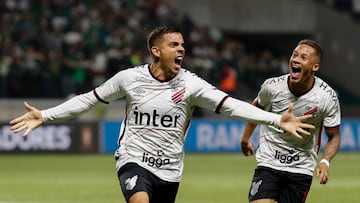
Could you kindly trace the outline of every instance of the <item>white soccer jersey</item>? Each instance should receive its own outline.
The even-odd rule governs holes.
[[[225,92],[221,91],[189,71],[181,69],[177,76],[168,81],[159,81],[151,75],[149,64],[123,70],[92,91],[77,96],[57,106],[41,111],[42,117],[44,122],[73,117],[87,111],[99,102],[108,103],[120,98],[126,98],[126,118],[122,121],[119,137],[120,146],[114,155],[118,158],[116,164],[117,169],[129,162],[134,162],[149,170],[162,179],[173,182],[177,182],[181,180],[183,170],[184,152],[183,147],[193,111],[196,106],[202,107],[224,115],[253,122],[280,126],[281,115],[270,113],[259,109],[248,103],[227,96]]]
[[[271,112],[282,114],[286,111],[290,103],[294,103],[294,115],[299,116],[307,114],[313,114],[312,118],[305,122],[312,124],[317,128],[310,130],[311,136],[304,135],[302,140],[296,138],[284,132],[280,129],[267,125],[261,125],[260,130],[260,137],[259,146],[256,152],[256,158],[259,166],[266,166],[278,170],[311,175],[312,177],[317,161],[317,157],[320,145],[322,129],[324,127],[339,127],[341,120],[340,106],[337,95],[333,89],[329,85],[319,78],[315,76],[315,82],[313,88],[305,94],[299,97],[292,94],[287,85],[289,74],[268,79],[263,83],[257,97],[259,104]]]
[[[110,101],[114,98],[120,98],[125,97],[126,101],[126,118],[122,121],[121,130],[119,136],[119,142],[120,146],[116,153],[119,158],[117,162],[117,169],[129,162],[134,162],[151,171],[156,175],[161,178],[168,181],[180,181],[183,169],[184,153],[183,145],[184,145],[186,133],[195,106],[201,106],[215,111],[218,106],[226,95],[225,93],[216,89],[208,83],[185,69],[181,69],[180,73],[170,81],[164,82],[158,81],[151,75],[148,64],[125,70],[120,72],[108,81],[99,87],[95,89],[98,96],[105,101]]]

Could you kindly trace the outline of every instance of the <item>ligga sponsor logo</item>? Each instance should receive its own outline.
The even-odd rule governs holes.
[[[144,152],[142,158],[142,162],[147,163],[149,166],[154,167],[160,168],[161,166],[166,165],[170,163],[170,159],[161,157],[163,153],[161,152],[160,154],[158,151],[158,155],[160,156],[152,156],[148,154],[150,153]]]
[[[293,161],[297,161],[299,160],[299,156],[297,155],[292,155],[291,153],[289,154],[281,153],[280,151],[276,150],[275,157],[275,159],[277,159],[281,162],[279,163],[284,163],[289,164],[293,162]]]

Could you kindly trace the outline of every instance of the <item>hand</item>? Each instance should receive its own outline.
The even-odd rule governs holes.
[[[15,133],[17,133],[25,129],[27,129],[23,135],[23,136],[27,136],[32,130],[40,126],[43,122],[42,117],[40,111],[36,108],[32,106],[31,106],[26,102],[24,102],[24,106],[27,110],[28,112],[19,117],[16,118],[10,121],[9,124],[12,125],[10,129]]]
[[[319,177],[320,181],[320,184],[326,184],[328,182],[329,178],[329,173],[328,166],[324,163],[319,163],[316,168],[316,176]]]
[[[241,142],[241,149],[244,155],[246,156],[250,156],[254,154],[254,148],[252,143],[250,142],[249,141],[249,140],[242,139]]]
[[[310,132],[304,129],[313,129],[316,127],[310,124],[303,123],[301,122],[313,116],[311,115],[306,115],[298,117],[297,117],[292,113],[293,111],[293,106],[292,102],[289,106],[288,111],[282,115],[280,123],[280,127],[286,131],[290,133],[296,137],[300,139],[302,139],[302,137],[299,133],[307,135],[310,135]]]

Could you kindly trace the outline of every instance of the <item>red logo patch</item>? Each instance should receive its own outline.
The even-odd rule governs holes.
[[[183,88],[174,93],[171,97],[172,100],[177,104],[182,101],[183,98],[185,93],[185,87],[183,87]]]

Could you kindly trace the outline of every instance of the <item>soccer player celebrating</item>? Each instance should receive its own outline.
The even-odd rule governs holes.
[[[294,136],[300,138],[300,134],[311,134],[305,129],[315,126],[301,122],[312,117],[311,115],[306,115],[295,117],[292,111],[292,106],[282,115],[264,111],[245,102],[230,97],[226,94],[181,66],[185,55],[185,48],[183,36],[178,29],[170,27],[161,27],[153,30],[148,37],[148,48],[153,60],[151,64],[146,64],[121,71],[90,92],[78,95],[57,106],[41,111],[25,102],[24,104],[28,112],[21,116],[10,121],[11,128],[15,133],[25,130],[24,136],[28,135],[31,131],[46,122],[74,117],[89,110],[97,103],[108,103],[120,98],[126,98],[126,116],[122,123],[118,141],[119,147],[115,154],[117,174],[124,197],[128,203],[174,203],[183,172],[184,156],[184,145],[186,134],[194,108],[200,106],[231,117],[269,125],[285,130]]]
[[[315,129],[308,129],[312,136],[306,136],[301,139],[294,138],[287,135],[288,133],[276,127],[268,125],[261,125],[260,132],[260,143],[256,153],[257,167],[254,174],[249,194],[249,201],[252,203],[273,203],[276,201],[280,203],[304,203],[311,185],[314,172],[320,178],[320,184],[327,184],[329,177],[329,164],[336,154],[339,148],[340,142],[340,127],[341,117],[339,101],[335,92],[329,85],[314,75],[319,69],[323,54],[321,47],[315,41],[306,39],[300,41],[294,49],[289,61],[289,74],[267,79],[262,85],[257,97],[256,97],[252,105],[277,113],[285,112],[289,103],[294,103],[294,115],[306,115],[310,114],[314,116],[308,120],[309,124],[315,125]],[[241,142],[241,147],[244,154],[247,156],[254,154],[253,144],[248,141],[257,125],[249,122],[248,121]],[[328,138],[321,161],[317,164],[318,155],[320,146],[322,127],[324,126]]]

